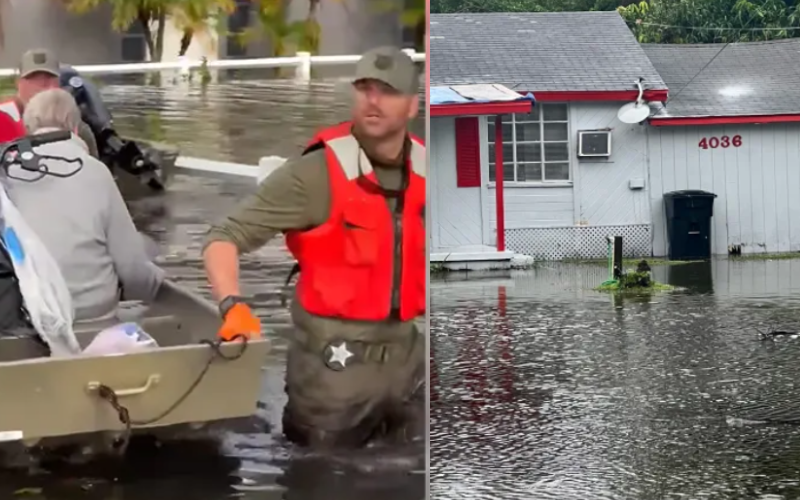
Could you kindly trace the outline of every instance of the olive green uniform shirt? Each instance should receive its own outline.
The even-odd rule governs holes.
[[[288,161],[279,167],[262,182],[257,193],[248,199],[223,222],[210,228],[205,245],[213,241],[227,241],[235,244],[241,254],[257,250],[278,234],[286,231],[311,229],[325,223],[329,218],[331,197],[325,151],[321,149]],[[412,334],[414,321],[373,323],[316,317],[299,308],[298,300],[293,300],[291,309],[292,319],[297,327],[300,342],[311,341],[324,343],[338,339],[356,341],[388,342],[403,340]],[[402,159],[392,166],[372,160],[372,166],[379,184],[385,189],[398,190],[402,188],[403,174]],[[396,199],[387,198],[390,209],[394,211]]]

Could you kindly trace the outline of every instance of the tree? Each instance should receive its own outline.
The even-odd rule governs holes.
[[[167,21],[172,20],[184,34],[180,50],[184,54],[195,34],[208,30],[213,20],[236,9],[234,0],[62,0],[70,11],[77,13],[83,13],[96,8],[103,4],[110,4],[112,11],[112,27],[119,31],[126,31],[136,22],[143,30],[151,61],[158,61],[162,60],[164,45],[164,33]]]
[[[492,12],[551,12],[574,11],[607,11],[636,2],[636,0],[431,0],[431,13],[455,13],[460,12],[469,13]]]
[[[722,43],[780,39],[800,36],[800,13],[794,0],[651,0],[630,5],[619,10],[639,41],[643,43]]]
[[[427,4],[426,0],[408,0],[404,1],[392,0],[373,0],[369,5],[370,8],[379,13],[393,13],[398,15],[401,23],[402,27],[413,29],[414,41],[414,46],[417,51],[424,51],[427,26]]]
[[[309,7],[305,20],[287,21],[287,3],[282,0],[254,0],[254,11],[257,23],[240,34],[240,43],[246,43],[255,39],[264,38],[268,40],[275,56],[284,56],[288,51],[289,47],[293,46],[296,50],[314,53],[318,51],[320,39],[320,27],[317,21],[316,16],[320,0],[310,0]]]
[[[800,36],[800,0],[571,0],[431,0],[431,13],[470,12],[542,12],[565,11],[607,11],[617,9],[641,43],[688,43],[739,42],[780,39]]]
[[[112,28],[123,32],[137,23],[143,31],[151,60],[158,61],[162,59],[164,47],[164,33],[167,22],[172,22],[183,31],[179,55],[184,55],[194,37],[199,34],[209,32],[223,16],[233,13],[236,8],[236,0],[60,0],[73,13],[84,13],[105,4],[112,8]],[[275,56],[285,55],[291,47],[299,51],[317,52],[320,41],[320,27],[316,17],[321,0],[310,0],[308,12],[305,19],[287,22],[287,8],[290,0],[252,0],[256,24],[237,35],[239,43],[245,44],[255,39],[266,38],[270,43]],[[403,24],[416,27],[418,47],[424,45],[426,23],[425,0],[412,0],[401,14]]]

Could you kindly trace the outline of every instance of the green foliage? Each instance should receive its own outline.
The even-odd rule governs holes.
[[[635,286],[633,281],[623,283],[623,281],[612,281],[610,282],[604,283],[594,289],[596,291],[626,293],[624,292],[637,293],[648,293],[658,291],[666,291],[675,290],[675,287],[670,285],[651,281],[648,286]]]
[[[208,31],[216,18],[231,12],[235,9],[235,0],[61,0],[69,10],[78,14],[87,12],[105,4],[111,6],[113,29],[126,32],[134,23],[139,24],[145,35],[151,60],[160,61],[163,55],[165,23],[168,17],[183,31],[187,44],[195,34]]]
[[[602,11],[618,10],[641,43],[712,43],[741,42],[782,39],[800,36],[800,1],[794,0],[558,0],[431,0],[431,13],[523,12]]]
[[[274,56],[281,56],[291,53],[291,49],[313,53],[318,52],[321,32],[319,24],[316,19],[316,10],[318,6],[318,0],[311,0],[309,9],[306,19],[294,21],[286,21],[288,4],[281,0],[253,0],[255,4],[254,14],[257,22],[255,26],[247,28],[237,36],[239,43],[245,45],[255,40],[265,38],[270,44]]]
[[[635,0],[466,0],[431,0],[431,13],[453,13],[462,12],[469,13],[492,12],[545,12],[568,11],[605,11],[612,10],[620,6],[625,6],[635,2]]]
[[[675,287],[653,281],[650,271],[631,269],[622,274],[618,280],[611,280],[603,283],[594,290],[600,291],[629,292],[639,292],[663,290],[671,290]]]
[[[235,11],[236,0],[58,0],[74,13],[84,13],[104,5],[111,6],[113,29],[126,32],[133,24],[138,24],[144,32],[151,60],[160,61],[163,54],[165,24],[169,18],[184,33],[181,50],[185,51],[193,37],[215,30],[223,34],[223,23],[218,22],[222,17]],[[306,19],[287,22],[287,11],[291,0],[253,0],[256,25],[233,35],[242,46],[259,39],[265,39],[270,43],[274,56],[286,55],[294,50],[315,53],[319,50],[321,31],[316,15],[322,0],[310,0]],[[418,34],[417,47],[424,47],[426,20],[426,0],[410,0],[398,11],[402,23],[406,26],[415,27]],[[386,4],[396,11],[398,3],[394,1],[374,0],[372,5],[386,11]],[[340,2],[344,0],[326,0]]]
[[[370,5],[378,12],[384,13],[395,12],[399,14],[400,20],[404,27],[414,28],[415,31],[414,40],[416,50],[421,51],[425,51],[425,39],[427,31],[427,4],[425,0],[408,0],[404,2],[399,2],[396,0],[373,0]]]
[[[736,256],[730,256],[729,259],[733,261],[755,261],[753,260],[761,261],[784,260],[793,260],[800,259],[800,253],[796,252],[789,252],[787,253],[759,253],[747,254]]]
[[[652,280],[649,272],[628,272],[621,275],[619,282],[619,288],[647,288],[651,286]]]
[[[719,43],[770,40],[795,37],[800,35],[800,18],[797,4],[792,0],[649,0],[618,9],[641,43]],[[788,27],[794,27],[799,29],[782,29]]]
[[[431,276],[446,274],[448,270],[444,266],[443,264],[439,263],[430,263],[429,272]]]

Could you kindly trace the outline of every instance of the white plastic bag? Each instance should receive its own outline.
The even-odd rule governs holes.
[[[131,322],[116,325],[105,329],[97,334],[91,343],[84,349],[83,354],[97,356],[115,354],[124,354],[137,352],[158,347],[157,342],[137,324]]]
[[[10,257],[18,280],[24,303],[33,325],[37,332],[49,346],[52,356],[64,356],[80,354],[81,350],[73,330],[74,312],[70,293],[58,264],[10,200],[5,189],[0,189],[0,212],[2,216],[2,242]]]

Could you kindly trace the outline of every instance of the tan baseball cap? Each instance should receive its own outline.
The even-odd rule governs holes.
[[[19,77],[24,78],[38,72],[46,73],[58,77],[60,74],[60,65],[58,60],[52,52],[46,49],[32,49],[24,53],[20,58],[19,71]]]
[[[380,81],[390,86],[403,94],[414,95],[418,93],[419,85],[419,73],[414,62],[407,54],[395,47],[378,47],[367,52],[363,55],[357,64],[353,83],[360,80],[371,79]]]

